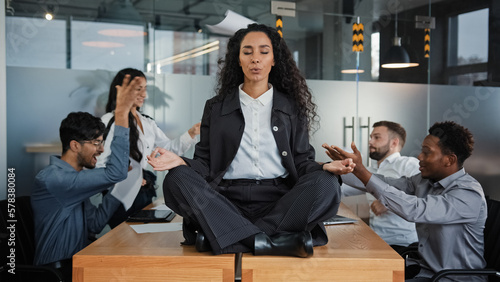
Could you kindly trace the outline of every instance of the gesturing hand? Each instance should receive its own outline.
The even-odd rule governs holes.
[[[150,154],[152,155],[147,156],[148,162],[153,168],[154,170],[159,171],[169,170],[176,167],[180,165],[186,165],[183,159],[174,153],[163,148],[157,148]]]
[[[191,137],[191,138],[195,138],[195,136],[200,134],[200,129],[201,123],[199,122],[195,124],[188,130],[188,132]]]
[[[353,153],[346,152],[337,146],[331,146],[325,143],[321,146],[326,149],[326,154],[333,160],[346,160],[350,159],[355,165],[352,171],[355,176],[359,179],[366,185],[368,182],[372,174],[369,172],[363,164],[361,154],[352,141],[351,146]]]
[[[345,159],[343,160],[336,160],[329,163],[327,163],[323,165],[323,169],[332,173],[339,175],[345,174],[353,172],[355,165],[352,161],[352,159]]]
[[[326,154],[333,160],[339,160],[352,159],[352,163],[353,162],[357,165],[362,165],[362,159],[361,154],[355,145],[352,141],[351,147],[354,153],[350,153],[343,150],[340,147],[326,144],[326,143],[321,146],[326,149]]]
[[[388,211],[388,210],[379,200],[375,200],[371,205],[371,210],[378,216]]]

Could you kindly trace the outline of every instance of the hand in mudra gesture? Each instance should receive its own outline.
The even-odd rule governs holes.
[[[163,148],[157,148],[147,157],[148,163],[152,166],[155,171],[162,171],[169,170],[176,167],[180,165],[186,165],[183,159],[176,154]]]
[[[343,160],[336,160],[329,163],[327,163],[323,165],[323,169],[332,173],[339,175],[345,174],[353,172],[355,165],[352,161],[352,159],[345,159]]]

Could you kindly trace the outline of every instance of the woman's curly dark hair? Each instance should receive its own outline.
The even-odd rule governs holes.
[[[279,34],[275,28],[260,24],[250,24],[247,28],[238,30],[229,40],[227,47],[227,51],[224,59],[219,59],[219,69],[217,77],[216,95],[222,99],[236,89],[240,84],[244,82],[244,75],[239,62],[240,46],[243,39],[249,32],[263,32],[271,39],[275,64],[272,68],[269,75],[269,81],[275,89],[285,94],[293,97],[299,110],[299,114],[304,118],[307,124],[309,131],[316,131],[319,119],[316,112],[317,107],[312,101],[312,95],[306,83],[305,79],[301,74],[284,40]]]

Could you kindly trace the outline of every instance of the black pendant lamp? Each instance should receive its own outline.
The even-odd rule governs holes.
[[[395,19],[395,36],[393,39],[393,44],[383,58],[381,66],[383,68],[402,68],[415,67],[419,65],[418,63],[414,63],[410,62],[410,58],[407,51],[401,46],[401,37],[398,37],[397,31],[398,29],[398,13],[396,10]]]

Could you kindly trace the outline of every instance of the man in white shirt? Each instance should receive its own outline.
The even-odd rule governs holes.
[[[373,124],[373,130],[370,136],[369,144],[370,158],[374,161],[368,169],[371,173],[376,173],[381,174],[387,177],[399,178],[404,176],[409,177],[419,173],[419,163],[418,159],[411,157],[401,156],[400,153],[405,143],[406,137],[406,131],[400,124],[389,121],[380,121]],[[418,241],[417,235],[414,223],[410,223],[386,208],[373,195],[347,185],[343,183],[342,188],[342,197],[365,194],[370,206],[370,227],[385,241],[397,251],[399,251],[410,244]]]

